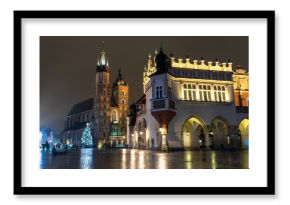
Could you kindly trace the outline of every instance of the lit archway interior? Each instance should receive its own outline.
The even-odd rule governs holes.
[[[244,148],[248,148],[249,146],[249,121],[248,119],[244,119],[240,122],[239,127],[240,134],[241,140],[241,147]]]
[[[227,147],[228,146],[232,143],[230,138],[229,135],[228,126],[224,120],[217,118],[216,118],[212,121],[211,125],[212,131],[212,135],[210,135],[210,137],[209,141],[210,147],[221,148]]]
[[[183,139],[184,149],[188,150],[193,149],[200,148],[205,146],[205,125],[202,120],[199,119],[195,117],[192,117],[185,121],[185,122],[183,126]]]

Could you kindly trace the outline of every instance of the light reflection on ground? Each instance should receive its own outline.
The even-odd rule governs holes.
[[[44,151],[40,151],[40,168],[45,169],[248,169],[248,150],[234,151],[199,150],[195,151],[180,151],[164,153],[148,150],[124,149],[101,149],[85,148],[87,149],[73,150],[65,154],[53,156]]]
[[[87,148],[85,149],[81,149],[80,162],[80,168],[83,169],[92,169],[93,167],[93,156],[94,158],[93,152],[93,148]]]

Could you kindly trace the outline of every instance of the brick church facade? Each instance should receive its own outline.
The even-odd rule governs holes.
[[[88,123],[91,130],[94,146],[102,147],[105,146],[124,146],[126,143],[126,118],[128,114],[129,90],[129,85],[124,81],[120,68],[117,78],[111,86],[110,81],[110,77],[111,69],[104,48],[100,53],[100,57],[97,62],[96,67],[96,73],[95,90],[94,95],[90,98],[74,105],[68,114],[64,118],[64,130],[62,135],[63,142],[69,144],[75,144],[79,146],[81,145],[81,139],[84,129]]]

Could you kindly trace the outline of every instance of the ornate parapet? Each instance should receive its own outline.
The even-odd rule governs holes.
[[[231,72],[232,70],[232,63],[230,62],[224,62],[214,61],[216,62],[209,61],[207,62],[204,60],[203,59],[199,61],[200,60],[192,60],[192,61],[188,58],[185,59],[179,58],[176,62],[174,57],[171,57],[171,67],[176,68],[182,68],[195,69],[206,70],[223,71],[227,71]]]

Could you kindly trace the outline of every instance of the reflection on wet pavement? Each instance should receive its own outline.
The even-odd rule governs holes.
[[[248,150],[234,151],[201,150],[193,151],[180,151],[164,153],[155,151],[147,150],[125,149],[106,149],[84,148],[86,149],[73,150],[65,154],[53,156],[45,151],[40,151],[40,168],[45,169],[248,169]]]
[[[93,152],[93,148],[88,148],[86,149],[81,149],[80,162],[80,168],[83,169],[92,169],[93,167],[93,157],[94,159]]]

